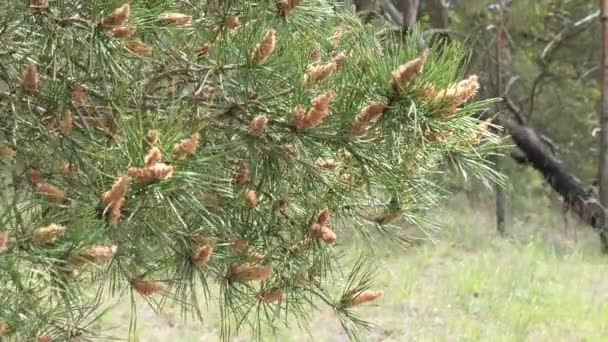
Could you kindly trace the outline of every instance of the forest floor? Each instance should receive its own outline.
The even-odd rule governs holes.
[[[495,234],[492,214],[481,214],[462,207],[441,211],[443,231],[437,242],[408,249],[380,249],[376,260],[381,266],[377,283],[386,295],[376,304],[358,308],[362,317],[374,323],[376,327],[364,334],[363,341],[599,341],[608,338],[608,256],[601,254],[597,237],[591,230],[572,222],[567,230],[558,211],[530,215],[510,223],[510,235],[506,239]],[[216,341],[219,330],[219,310],[211,304],[206,312],[207,321],[203,323],[182,321],[177,310],[157,315],[141,302],[136,327],[140,341]],[[273,336],[267,336],[266,341],[347,341],[333,313],[321,311],[313,317],[311,333],[296,329],[283,329]],[[112,335],[125,336],[129,323],[130,304],[127,300],[116,307],[101,323]],[[250,341],[249,336],[244,332],[236,341]]]

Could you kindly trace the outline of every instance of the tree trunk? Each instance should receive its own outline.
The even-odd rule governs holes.
[[[446,44],[450,41],[450,37],[446,30],[448,29],[449,21],[449,14],[447,5],[445,5],[445,0],[429,0],[424,2],[421,10],[429,16],[431,27],[438,31],[432,36],[431,43],[432,46],[437,46],[441,49]]]
[[[599,195],[601,204],[606,208],[608,204],[608,0],[600,0],[600,16],[602,36],[602,59],[601,63],[602,91],[602,101],[601,112],[599,113],[600,129],[600,145],[599,168]],[[608,251],[608,239],[603,232],[601,236],[602,246],[604,251]]]
[[[415,24],[419,10],[420,0],[383,0],[383,4],[382,8],[383,12],[387,15],[392,22],[402,27],[406,30],[410,28]]]
[[[503,94],[503,85],[501,63],[504,25],[502,7],[501,8],[499,22],[496,29],[497,31],[495,37],[495,58],[494,62],[495,66],[495,78],[496,82],[495,87],[496,97],[501,98]],[[495,203],[496,215],[496,227],[498,232],[502,235],[504,235],[506,231],[506,225],[507,201],[505,191],[500,184],[496,183],[495,188],[496,199]],[[501,156],[494,156],[495,171],[500,172],[501,170]],[[500,102],[496,106],[497,112],[500,112]]]
[[[594,196],[593,192],[588,190],[582,182],[566,168],[564,164],[550,149],[540,136],[531,128],[509,120],[501,120],[500,124],[507,128],[513,141],[521,152],[521,156],[515,159],[517,162],[530,165],[540,172],[548,183],[557,193],[561,195],[568,208],[574,211],[585,223],[594,228],[600,233],[600,236],[604,236],[606,228],[605,224],[606,218],[606,214],[604,208],[598,199]]]
[[[448,7],[444,4],[445,0],[428,0],[425,4],[430,20],[431,26],[436,29],[447,29],[449,21],[448,12]]]
[[[354,3],[357,12],[367,11],[373,9],[373,1],[371,0],[352,0],[346,2],[347,4],[352,3]]]
[[[498,232],[502,235],[504,235],[506,231],[507,202],[506,192],[500,184],[496,183],[495,185],[495,194],[496,226]],[[495,166],[495,170],[500,172],[502,163],[500,156],[493,156],[493,161]]]

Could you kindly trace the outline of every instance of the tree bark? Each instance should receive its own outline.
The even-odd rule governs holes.
[[[533,167],[542,174],[545,179],[554,190],[561,195],[568,208],[572,210],[587,224],[597,230],[602,238],[606,232],[606,225],[605,227],[606,215],[605,210],[600,201],[580,180],[569,171],[563,163],[550,149],[546,144],[532,128],[520,124],[509,120],[501,120],[500,124],[509,130],[512,139],[525,158],[518,158],[517,161],[527,164]]]
[[[600,0],[600,17],[602,37],[602,56],[601,67],[602,89],[602,100],[601,111],[599,115],[600,127],[600,143],[599,170],[599,195],[601,203],[605,208],[608,204],[608,0]],[[602,233],[601,238],[603,250],[608,252],[608,237]]]
[[[420,0],[383,0],[382,10],[389,18],[392,22],[402,27],[406,30],[412,27],[416,22],[417,17],[419,9]]]
[[[445,4],[445,0],[429,0],[424,2],[421,10],[429,15],[430,23],[432,28],[438,31],[437,33],[432,36],[431,45],[437,46],[441,49],[450,41],[450,37],[446,30],[448,29],[449,21],[449,14],[447,5]]]
[[[499,21],[496,29],[497,31],[495,37],[495,58],[494,62],[495,70],[495,78],[496,82],[495,87],[496,97],[500,98],[503,94],[503,81],[501,64],[502,50],[502,41],[504,26],[503,9],[501,6]],[[506,229],[507,200],[504,188],[500,184],[496,183],[494,186],[496,195],[495,202],[496,226],[497,230],[501,235],[505,235]],[[501,156],[494,156],[494,167],[497,172],[501,171]],[[500,103],[498,103],[496,108],[498,113],[500,110]]]
[[[431,26],[436,29],[447,29],[449,21],[448,12],[448,7],[444,4],[444,0],[427,0],[426,4],[426,11],[429,15]]]
[[[495,204],[496,224],[496,228],[500,235],[504,235],[506,232],[507,201],[507,197],[504,188],[499,184],[497,183],[494,185],[495,189]],[[499,172],[501,171],[501,164],[502,164],[500,156],[493,156],[493,159],[495,170]]]
[[[373,9],[373,1],[371,0],[352,0],[354,1],[350,1],[350,2],[354,3],[357,12],[367,11]]]

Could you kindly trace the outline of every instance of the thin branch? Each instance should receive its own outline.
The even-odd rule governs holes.
[[[176,75],[190,75],[196,71],[189,68],[183,68],[171,70],[161,73],[150,79],[150,80],[145,87],[146,94],[150,94],[154,92],[156,88],[155,87],[157,83],[166,78],[170,78]]]
[[[439,34],[443,33],[452,34],[463,37],[467,37],[468,33],[467,33],[452,29],[440,28],[431,28],[433,29],[428,29],[423,31],[423,34],[428,34],[430,35],[435,34]]]
[[[537,93],[537,89],[539,89],[541,85],[541,82],[544,78],[552,76],[551,75],[546,69],[546,67],[543,67],[543,69],[539,75],[535,78],[531,91],[529,103],[528,115],[528,119],[531,119],[531,117],[534,112],[535,100]]]
[[[594,66],[580,75],[577,81],[580,83],[581,82],[591,74],[599,70],[601,68],[598,66]]]
[[[502,98],[506,106],[509,110],[515,116],[516,120],[519,124],[525,124],[526,121],[524,116],[521,112],[521,110],[514,102],[509,96],[505,95],[504,94]]]
[[[508,109],[512,112],[516,119],[517,123],[524,125],[526,122],[525,116],[522,114],[521,109],[510,97],[509,94],[511,88],[516,81],[520,79],[520,76],[512,76],[507,83],[501,97]]]
[[[72,25],[76,24],[88,27],[92,26],[91,22],[83,18],[77,17],[72,17],[68,18],[59,18],[53,19],[61,26],[65,26]]]
[[[597,11],[579,20],[570,26],[566,27],[555,36],[555,38],[546,45],[540,57],[541,64],[548,64],[547,59],[554,51],[558,49],[565,39],[577,33],[587,25],[592,23],[598,18],[601,12]]]
[[[508,94],[511,88],[521,77],[518,75],[516,76],[512,76],[508,81],[505,87],[504,93],[507,94]]]

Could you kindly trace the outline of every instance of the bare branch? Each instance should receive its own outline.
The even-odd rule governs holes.
[[[526,123],[525,116],[522,114],[521,109],[510,97],[509,94],[511,88],[516,81],[520,79],[520,76],[512,76],[507,83],[503,92],[502,97],[503,100],[508,109],[512,112],[515,117],[517,122],[522,125]]]
[[[587,25],[593,23],[599,16],[600,12],[597,11],[579,20],[570,26],[566,27],[556,35],[554,39],[549,42],[545,47],[540,57],[541,64],[547,64],[547,58],[550,57],[553,52],[558,49],[560,44],[567,38],[572,36],[577,33]]]

